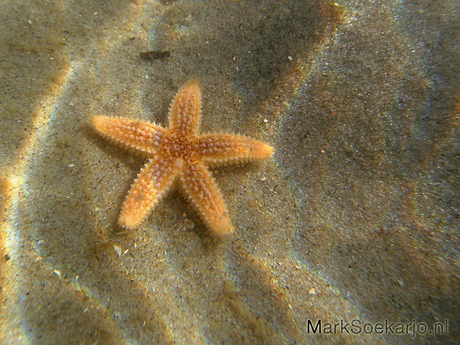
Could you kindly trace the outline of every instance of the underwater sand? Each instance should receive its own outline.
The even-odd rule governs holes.
[[[457,344],[460,337],[458,318],[460,314],[460,3],[456,1],[350,1],[344,2],[268,0],[256,1],[169,1],[117,0],[113,1],[2,1],[0,42],[0,120],[1,286],[0,343],[9,344],[332,344]],[[202,132],[234,132],[250,136],[276,147],[273,159],[212,170],[227,205],[236,233],[219,239],[213,235],[179,190],[170,191],[137,230],[127,231],[117,225],[121,204],[144,161],[99,137],[90,126],[92,115],[124,116],[165,124],[169,105],[177,90],[191,78],[199,78],[203,96]],[[404,326],[403,334],[379,329],[385,321]],[[308,326],[321,320],[322,334],[313,334]],[[170,52],[150,59],[139,55],[147,51]],[[356,320],[359,329],[333,327]]]

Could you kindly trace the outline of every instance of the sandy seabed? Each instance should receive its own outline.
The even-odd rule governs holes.
[[[3,1],[0,25],[0,110],[1,296],[0,342],[6,344],[126,344],[178,343],[197,344],[395,344],[458,343],[460,306],[460,154],[460,3],[456,1],[352,1],[344,2],[268,0],[254,1],[114,1]],[[272,160],[212,170],[229,210],[236,233],[216,239],[178,189],[165,196],[140,228],[129,232],[117,225],[121,204],[144,160],[101,139],[90,126],[92,115],[124,116],[165,124],[169,105],[179,87],[192,78],[199,78],[203,94],[202,132],[236,132],[264,141],[276,148]]]

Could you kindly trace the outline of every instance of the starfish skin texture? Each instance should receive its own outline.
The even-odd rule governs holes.
[[[185,193],[213,232],[219,235],[232,233],[233,229],[224,200],[218,187],[207,166],[233,162],[241,162],[264,159],[271,156],[274,151],[273,147],[259,141],[243,136],[231,134],[198,134],[201,117],[201,91],[197,80],[191,80],[179,90],[171,105],[168,119],[169,127],[165,128],[154,123],[119,117],[93,116],[93,125],[101,135],[125,146],[139,151],[148,157],[148,161],[138,175],[130,189],[122,207],[119,222],[121,226],[130,229],[137,227],[151,212],[159,200],[168,190],[175,180],[179,181]]]

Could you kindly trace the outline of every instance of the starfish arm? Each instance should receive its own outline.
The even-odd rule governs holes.
[[[97,116],[93,116],[93,124],[97,131],[107,138],[123,144],[129,147],[148,153],[154,153],[160,141],[166,130],[161,126],[147,122],[143,122],[131,119],[117,117]]]
[[[198,81],[194,79],[190,81],[179,90],[171,105],[168,121],[169,123],[169,128],[175,131],[180,131],[184,133],[196,134],[200,125],[201,115],[201,93]]]
[[[199,211],[214,233],[221,235],[232,233],[233,229],[231,222],[228,216],[228,212],[219,189],[211,174],[208,170],[200,161],[192,163],[187,163],[180,176],[181,182],[186,194]]]
[[[218,164],[228,162],[242,162],[267,158],[271,156],[274,152],[274,148],[267,144],[244,136],[229,134],[214,134],[212,135],[203,135],[198,137],[198,145],[197,145],[199,153],[205,163]]]
[[[165,194],[173,182],[180,168],[175,164],[173,159],[162,159],[158,157],[147,162],[138,175],[130,189],[123,205],[119,220],[119,224],[124,227],[131,229],[140,224],[149,214],[163,194]]]

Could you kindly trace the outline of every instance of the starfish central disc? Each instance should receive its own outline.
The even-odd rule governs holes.
[[[161,151],[160,154],[170,157],[175,158],[180,158],[187,162],[191,159],[197,158],[197,148],[196,141],[191,139],[189,136],[182,132],[177,131],[173,131],[164,136],[160,144]]]

